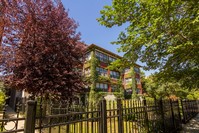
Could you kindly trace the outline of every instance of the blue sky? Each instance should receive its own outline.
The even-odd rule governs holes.
[[[89,45],[91,44],[95,44],[108,50],[114,53],[118,54],[122,56],[122,53],[118,53],[116,49],[120,46],[110,44],[110,42],[115,41],[117,38],[120,32],[121,31],[125,29],[125,27],[124,26],[120,27],[107,28],[99,24],[96,19],[100,17],[100,10],[102,10],[104,5],[111,5],[111,0],[62,0],[64,6],[66,10],[69,10],[69,16],[75,20],[79,25],[77,31],[81,33],[81,37],[84,42]],[[145,71],[146,76],[150,75],[151,72],[155,72],[153,71]],[[145,65],[144,64],[138,61],[137,63],[141,65]]]

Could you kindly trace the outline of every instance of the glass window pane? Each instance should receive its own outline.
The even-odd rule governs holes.
[[[104,84],[104,88],[107,89],[108,87],[108,85],[106,84]]]
[[[100,88],[102,89],[104,87],[102,83],[100,83]]]
[[[99,85],[99,83],[96,83],[96,88],[100,88]]]

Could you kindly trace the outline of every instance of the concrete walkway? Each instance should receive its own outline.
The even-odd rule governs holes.
[[[17,114],[11,107],[7,106],[6,109],[6,118],[17,118]],[[10,121],[5,124],[7,125],[4,125],[5,130],[9,131],[10,130],[14,130],[16,127],[16,121]],[[19,120],[21,121],[18,121],[17,129],[23,129],[24,127],[24,120]],[[20,118],[25,117],[20,115],[18,117]],[[21,133],[23,132],[19,132],[17,133]]]
[[[17,118],[17,114],[11,107],[7,106],[6,109],[6,117],[9,118]],[[16,121],[9,121],[9,123],[8,121],[4,127],[6,131],[13,130],[15,130],[16,128]],[[19,120],[21,121],[18,121],[17,129],[25,129],[24,128],[24,122],[26,121],[23,120]],[[19,118],[23,118],[25,117],[19,114],[18,118],[19,116]],[[38,133],[37,129],[35,132],[36,133]],[[25,133],[23,132],[16,132],[19,133]]]
[[[183,125],[183,130],[179,133],[199,133],[199,113],[195,118],[191,119],[187,124]]]

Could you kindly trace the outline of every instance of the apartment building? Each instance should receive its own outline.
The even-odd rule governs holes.
[[[123,89],[123,93],[125,93],[125,95],[131,95],[133,90],[136,91],[136,94],[142,94],[142,89],[140,73],[140,68],[141,66],[137,64],[134,65],[134,76],[136,77],[132,78],[131,66],[126,68],[121,72],[115,70],[111,70],[107,68],[110,64],[112,62],[116,60],[117,59],[121,59],[122,57],[107,50],[94,44],[91,44],[91,45],[87,47],[86,53],[86,57],[83,70],[86,77],[91,77],[92,75],[91,71],[92,67],[90,60],[92,59],[91,53],[94,53],[94,55],[98,62],[97,66],[93,69],[95,70],[97,74],[96,76],[98,77],[96,82],[95,85],[95,92],[105,92],[113,94],[117,92],[121,91],[121,85]],[[132,82],[133,84],[132,79],[136,80],[135,81],[136,87],[135,89],[131,88],[133,87]]]

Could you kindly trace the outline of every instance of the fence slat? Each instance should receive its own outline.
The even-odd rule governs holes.
[[[145,120],[146,132],[148,133],[149,131],[149,123],[147,110],[147,106],[146,99],[143,100],[144,106],[144,110]]]
[[[121,99],[119,99],[117,100],[117,104],[118,116],[119,114],[118,119],[118,133],[123,133],[123,128],[124,130],[123,123],[123,119],[122,110],[123,112],[122,108],[122,104]]]
[[[100,122],[101,126],[101,133],[107,133],[107,118],[106,105],[106,101],[104,98],[101,102],[101,124]]]

